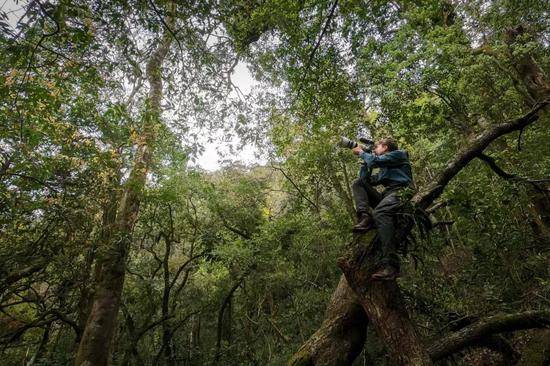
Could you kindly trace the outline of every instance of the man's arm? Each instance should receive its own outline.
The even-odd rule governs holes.
[[[389,152],[382,155],[378,156],[374,154],[362,151],[359,155],[365,162],[369,168],[372,167],[389,167],[401,164],[405,162],[406,158],[404,157],[402,152],[394,151]]]

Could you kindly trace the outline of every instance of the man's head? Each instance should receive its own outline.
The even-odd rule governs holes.
[[[376,155],[382,155],[388,152],[393,151],[398,149],[398,145],[396,140],[390,137],[389,137],[378,140],[377,142],[376,142],[374,150],[373,150]]]

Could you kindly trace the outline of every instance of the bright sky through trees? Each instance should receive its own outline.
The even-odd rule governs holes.
[[[221,128],[216,130],[209,130],[202,133],[202,137],[198,142],[206,148],[197,158],[194,162],[189,162],[190,166],[199,167],[208,171],[214,171],[220,169],[222,165],[222,161],[229,162],[238,161],[246,165],[265,162],[266,161],[257,156],[259,152],[254,145],[241,146],[240,139],[236,136],[232,136],[229,142],[222,142],[223,138],[223,133]],[[245,62],[239,62],[232,75],[232,81],[237,88],[245,95],[249,94],[254,86],[257,84],[248,70]],[[14,27],[24,14],[24,10],[29,1],[4,0],[0,8],[0,10],[7,14],[10,25]],[[237,147],[232,151],[224,146],[229,145]],[[236,97],[236,92],[232,92],[229,97]],[[213,139],[215,143],[209,143],[208,139]]]
[[[264,160],[255,156],[259,152],[254,145],[247,145],[237,149],[237,153],[233,154],[226,148],[207,143],[208,137],[214,138],[218,144],[222,144],[223,133],[220,128],[219,130],[209,131],[200,142],[205,145],[205,150],[198,158],[194,166],[198,166],[206,170],[212,171],[217,170],[221,167],[220,160],[239,161],[247,165],[251,164],[264,162]],[[256,84],[245,63],[241,62],[236,66],[232,76],[232,80],[236,87],[245,95],[249,94]],[[240,145],[240,140],[236,136],[231,139],[230,144],[236,146]]]

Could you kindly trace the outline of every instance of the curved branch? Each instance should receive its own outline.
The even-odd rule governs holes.
[[[483,340],[477,345],[473,345],[472,347],[478,347],[486,348],[499,353],[509,362],[504,365],[514,365],[518,362],[522,355],[517,351],[514,348],[510,343],[504,336],[500,335],[495,335],[493,336],[487,337]]]
[[[40,259],[35,262],[30,264],[26,267],[22,268],[18,270],[7,273],[0,273],[5,277],[0,280],[0,290],[2,291],[13,284],[17,282],[23,278],[28,277],[46,268],[48,261],[44,259]]]
[[[230,231],[244,238],[245,239],[250,240],[251,238],[251,236],[245,232],[234,227],[225,222],[225,220],[223,220],[223,226]]]
[[[221,307],[219,311],[217,323],[217,337],[216,348],[215,361],[218,362],[221,355],[222,330],[224,313],[226,309],[229,305],[234,293],[241,285],[244,280],[248,274],[246,271],[235,283],[230,290],[224,299]]]
[[[479,346],[485,344],[490,337],[498,333],[536,328],[550,328],[550,311],[528,311],[520,313],[492,316],[481,320],[456,332],[452,333],[441,339],[435,342],[428,348],[428,352],[433,361],[439,360],[468,347]]]
[[[309,56],[308,63],[305,68],[306,72],[304,73],[307,73],[309,69],[314,58],[316,52],[319,47],[322,40],[331,22],[338,4],[338,0],[335,0],[331,6],[331,7],[324,26],[318,39],[317,40],[315,45]]]
[[[300,95],[302,91],[304,81],[311,67],[312,62],[324,36],[333,18],[336,8],[338,4],[338,0],[335,0],[331,6],[330,10],[323,28],[314,46],[314,47],[309,56],[303,72],[300,84],[296,95]]]
[[[153,10],[158,17],[165,29],[173,38],[176,42],[181,52],[182,51],[183,53],[183,48],[179,40],[176,35],[176,34],[172,29],[167,23],[163,17],[159,10],[155,5],[153,0],[149,0],[149,2]],[[174,11],[175,13],[175,9],[173,9]]]
[[[496,163],[495,159],[487,155],[480,153],[478,158],[488,164],[489,167],[499,176],[504,179],[509,180],[517,181],[531,184],[535,189],[541,192],[544,192],[544,189],[539,186],[540,183],[545,183],[550,181],[550,178],[536,179],[530,179],[525,177],[517,176],[518,175],[508,173],[501,169]]]
[[[195,260],[207,254],[207,252],[203,252],[201,253],[191,257],[186,261],[179,267],[170,284],[169,287],[170,291],[173,288],[182,272],[187,266]]]
[[[499,137],[512,132],[521,130],[535,121],[539,118],[539,114],[544,108],[550,104],[550,100],[546,100],[535,105],[533,109],[523,116],[509,122],[498,124],[476,137],[467,149],[461,152],[447,163],[446,167],[439,175],[433,184],[423,191],[414,196],[411,201],[421,208],[426,209],[434,200],[440,196],[447,185],[461,170],[475,158],[479,156],[490,144]]]
[[[146,333],[152,329],[173,318],[174,318],[174,315],[169,316],[163,317],[151,323],[139,331],[136,336],[136,340],[140,340]]]

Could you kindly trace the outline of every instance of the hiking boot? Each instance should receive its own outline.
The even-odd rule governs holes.
[[[371,276],[371,279],[374,280],[386,281],[393,280],[400,276],[400,273],[398,269],[393,266],[389,265],[383,267],[376,272]]]
[[[357,224],[353,227],[353,232],[365,232],[371,229],[374,225],[374,221],[371,215],[370,215],[366,213],[362,213]]]

